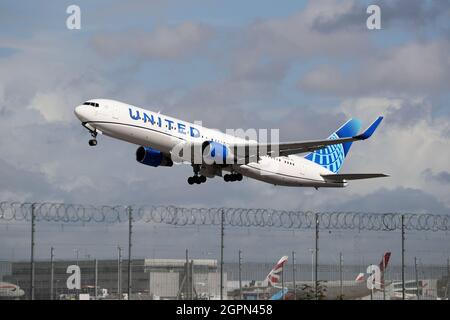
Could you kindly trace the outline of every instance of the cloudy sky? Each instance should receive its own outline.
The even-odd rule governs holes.
[[[368,1],[314,1],[286,0],[281,3],[267,0],[241,1],[173,0],[133,1],[32,1],[6,1],[0,4],[0,201],[50,201],[97,204],[173,204],[187,206],[267,207],[284,209],[387,211],[412,211],[450,214],[450,23],[450,3],[445,0],[424,1],[420,0],[369,1],[381,6],[381,30],[368,30],[366,25]],[[137,146],[100,136],[97,148],[88,147],[89,135],[73,114],[74,107],[89,98],[111,98],[178,117],[189,121],[202,120],[204,125],[224,130],[228,128],[279,128],[281,140],[300,140],[326,137],[349,117],[361,118],[365,126],[379,114],[386,117],[372,140],[354,144],[341,172],[386,172],[391,178],[354,182],[347,189],[330,190],[313,190],[279,187],[245,179],[240,183],[226,183],[218,177],[200,185],[189,186],[185,179],[192,174],[192,167],[152,168],[136,163],[134,153]],[[81,9],[81,30],[66,29],[67,7],[76,3]]]

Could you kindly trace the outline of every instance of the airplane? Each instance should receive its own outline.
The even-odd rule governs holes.
[[[369,274],[361,273],[357,275],[356,280],[342,280],[342,292],[341,289],[341,281],[328,281],[318,280],[318,295],[320,300],[360,299],[369,296],[372,291],[368,288],[366,279]],[[281,290],[271,297],[272,300],[277,300],[281,299],[290,300],[294,299],[295,297],[299,300],[310,299],[315,299],[315,293],[314,284],[312,281],[306,282],[296,282],[296,292],[294,293],[293,282],[285,283],[284,287],[279,285],[278,283],[270,283],[274,287]],[[385,252],[379,266],[381,273],[381,280],[380,286],[382,290],[385,287],[384,274],[390,260],[391,252]],[[373,291],[379,291],[379,289],[374,289]]]
[[[25,292],[18,286],[14,284],[5,282],[0,282],[0,298],[18,298],[24,296]]]
[[[288,256],[283,256],[279,260],[262,281],[252,281],[243,287],[242,290],[244,296],[248,296],[250,295],[262,300],[269,299],[274,288],[283,283],[282,278],[282,273],[284,266],[288,260]],[[236,289],[229,293],[229,296],[239,297],[239,289]]]
[[[339,174],[340,170],[353,142],[369,139],[384,118],[379,116],[365,131],[359,134],[361,123],[358,119],[350,119],[326,139],[309,141],[259,143],[254,139],[246,139],[225,133],[137,107],[132,105],[109,99],[93,99],[85,102],[75,108],[74,113],[93,138],[89,140],[89,146],[97,146],[97,133],[138,145],[136,160],[143,164],[154,167],[171,167],[174,163],[190,163],[195,174],[186,180],[190,185],[205,183],[207,178],[222,177],[226,182],[242,180],[244,176],[275,185],[282,186],[323,188],[344,187],[352,180],[386,177],[389,175],[378,173]],[[304,156],[298,156],[302,153],[308,153]]]

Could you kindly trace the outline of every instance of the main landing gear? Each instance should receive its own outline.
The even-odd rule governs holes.
[[[97,138],[97,132],[95,131],[90,131],[91,135],[94,138],[89,140],[89,145],[91,146],[95,146],[97,145],[97,141],[96,136]]]
[[[223,178],[224,178],[224,181],[229,182],[237,181],[241,181],[243,178],[242,174],[238,173],[233,173],[231,174],[225,174]]]
[[[195,184],[193,183],[200,184],[206,182],[206,177],[201,175],[195,175],[193,176],[188,178],[187,180],[190,185]]]
[[[194,183],[198,184],[205,183],[207,179],[205,176],[201,175],[199,175],[200,167],[199,165],[193,165],[194,175],[194,176],[188,178],[187,180],[190,185],[194,184]]]

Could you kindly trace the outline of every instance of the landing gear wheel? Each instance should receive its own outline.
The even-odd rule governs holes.
[[[95,146],[97,145],[97,141],[96,139],[97,135],[97,131],[91,131],[90,129],[90,133],[92,137],[93,138],[89,140],[89,145],[91,146]]]
[[[195,175],[193,176],[188,178],[187,180],[190,185],[195,184],[200,184],[206,182],[207,178],[205,176],[201,176]]]
[[[228,182],[241,181],[243,178],[242,174],[238,173],[235,173],[231,174],[225,174],[224,177],[223,176],[225,182]]]

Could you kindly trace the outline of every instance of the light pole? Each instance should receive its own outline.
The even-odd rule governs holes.
[[[74,252],[76,252],[76,264],[77,266],[80,270],[81,272],[81,269],[79,265],[79,249],[74,249]],[[80,292],[80,290],[78,289],[76,289],[77,297]]]
[[[57,279],[56,282],[55,292],[57,300],[60,300],[60,298],[58,294],[59,290],[58,292],[59,288],[59,284],[60,280]]]
[[[122,250],[120,246],[117,247],[118,251],[118,282],[117,287],[118,295],[118,299],[121,300],[121,265],[121,250]]]
[[[419,290],[419,285],[418,274],[417,263],[417,259],[418,258],[414,257],[414,264],[415,274],[416,290],[416,296],[418,301],[420,299]]]
[[[239,299],[242,300],[242,284],[241,271],[242,273],[241,264],[241,254],[242,252],[239,248]]]
[[[74,252],[76,252],[76,264],[78,267],[79,263],[79,249],[74,249]]]
[[[296,283],[296,277],[295,279],[296,274],[296,270],[295,263],[296,265],[295,256],[295,251],[292,251],[292,256],[293,270],[292,268],[293,274],[293,280],[294,296],[294,300],[297,300],[297,296]]]
[[[94,279],[95,285],[95,300],[98,300],[98,261],[99,260],[95,259],[95,281]]]

